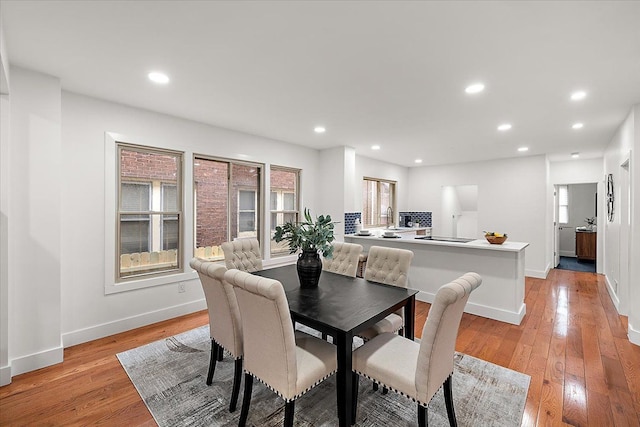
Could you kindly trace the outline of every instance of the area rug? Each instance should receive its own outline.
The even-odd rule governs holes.
[[[210,342],[208,325],[190,331],[118,354],[118,358],[159,426],[237,426],[242,398],[242,387],[237,410],[233,413],[228,412],[233,374],[233,360],[227,356],[217,364],[212,386],[205,385],[210,351]],[[496,426],[513,427],[521,424],[530,378],[526,375],[462,354],[456,354],[453,381],[454,404],[459,426]],[[373,391],[369,380],[361,378],[358,402],[357,426],[411,426],[417,424],[416,404],[404,397],[391,392],[386,395]],[[333,376],[297,400],[295,408],[295,425],[307,427],[337,426],[335,380]],[[284,402],[257,380],[254,384],[248,426],[281,426],[284,418]],[[429,426],[449,426],[442,391],[440,390],[429,405]]]

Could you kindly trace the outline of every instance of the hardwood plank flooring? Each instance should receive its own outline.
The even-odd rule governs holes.
[[[456,350],[531,375],[531,380],[522,426],[640,426],[640,348],[627,340],[627,319],[617,314],[605,287],[603,275],[552,269],[547,279],[526,278],[526,301],[528,312],[521,325],[515,326],[468,314],[463,315]],[[206,324],[208,320],[206,311],[192,314],[65,349],[64,363],[14,377],[12,383],[0,388],[0,426],[38,425],[43,426],[78,425],[153,426],[156,424],[114,354]],[[416,306],[416,334],[419,338],[429,310],[429,304],[418,302]]]

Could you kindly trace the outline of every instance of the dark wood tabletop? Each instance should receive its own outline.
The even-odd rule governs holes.
[[[282,283],[285,290],[293,320],[332,336],[337,347],[338,370],[337,375],[337,398],[339,425],[346,427],[351,425],[352,392],[352,340],[357,333],[371,326],[391,313],[403,307],[405,316],[404,335],[409,339],[414,339],[414,323],[416,290],[370,282],[360,278],[354,278],[329,272],[323,271],[317,288],[300,288],[296,265],[288,265],[253,273],[260,276],[277,280]]]

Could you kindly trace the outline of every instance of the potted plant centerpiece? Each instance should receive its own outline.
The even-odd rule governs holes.
[[[319,215],[314,222],[309,210],[305,207],[304,214],[304,221],[296,223],[289,222],[281,226],[277,226],[274,238],[276,242],[287,241],[291,254],[301,251],[298,257],[297,268],[300,283],[302,287],[317,287],[320,275],[322,271],[322,260],[320,259],[319,252],[325,257],[331,258],[333,251],[333,247],[331,243],[334,239],[333,229],[334,225],[329,214],[325,216]]]

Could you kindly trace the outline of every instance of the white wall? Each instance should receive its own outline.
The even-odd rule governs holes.
[[[569,192],[569,223],[574,225],[575,227],[586,226],[585,218],[596,217],[596,200],[597,184],[595,183],[577,184],[572,184],[568,186]]]
[[[559,162],[550,162],[550,183],[554,185],[563,184],[594,183],[603,181],[603,172],[604,158],[596,158],[592,159],[577,159],[569,161]]]
[[[303,199],[301,204],[317,212],[316,191],[318,180],[318,151],[293,145],[136,109],[70,93],[63,92],[63,120],[64,190],[62,194],[63,216],[63,305],[62,326],[65,346],[163,319],[204,307],[202,292],[198,280],[187,281],[185,293],[177,293],[177,283],[104,296],[104,269],[112,267],[103,265],[105,241],[104,230],[104,167],[104,151],[105,132],[112,131],[132,137],[129,142],[145,141],[184,151],[185,163],[190,162],[194,153],[230,158],[246,160],[303,169],[301,186]],[[185,168],[185,195],[192,194],[191,168]],[[95,256],[77,263],[78,254],[85,251],[88,244],[94,249]],[[188,201],[185,208],[185,218],[193,218],[192,207]],[[186,259],[192,255],[187,250]]]
[[[105,168],[117,166],[105,163],[105,132],[114,132],[128,137],[127,142],[171,147],[184,152],[185,163],[189,165],[195,153],[258,162],[302,169],[301,189],[304,205],[316,212],[319,153],[315,150],[141,110],[62,91],[59,79],[19,68],[11,68],[12,81],[10,126],[6,126],[8,100],[2,96],[2,118],[0,180],[3,231],[10,220],[8,236],[2,235],[1,253],[9,252],[0,279],[6,274],[9,280],[1,280],[2,314],[7,320],[0,331],[0,366],[3,383],[7,383],[11,376],[62,361],[64,347],[126,330],[204,308],[203,295],[198,280],[186,280],[186,293],[177,293],[178,283],[105,295],[105,270],[114,268],[105,264]],[[185,223],[193,222],[191,166],[185,168]],[[185,242],[193,242],[188,232]],[[187,250],[185,261],[192,256]]]
[[[529,157],[441,166],[410,168],[408,190],[409,198],[408,211],[433,211],[433,235],[442,233],[443,220],[440,214],[442,207],[441,191],[443,186],[478,185],[478,230],[506,231],[510,240],[531,243],[526,250],[526,262],[525,271],[528,276],[545,277],[550,267],[550,258],[547,252],[547,240],[545,227],[547,198],[546,186],[547,178],[547,163],[543,156]],[[483,238],[480,232],[476,238]]]
[[[9,294],[8,261],[9,257],[8,244],[9,222],[8,217],[9,203],[9,171],[10,165],[9,161],[10,131],[10,106],[9,91],[10,87],[8,74],[9,66],[5,44],[3,26],[0,18],[0,386],[7,384],[11,381],[11,370],[9,364]]]
[[[619,128],[607,147],[604,159],[604,173],[613,175],[615,190],[615,214],[612,222],[602,221],[598,227],[599,231],[605,230],[605,262],[604,271],[608,288],[613,301],[621,314],[629,314],[629,337],[631,342],[640,345],[640,283],[640,267],[637,261],[640,257],[640,235],[638,231],[640,224],[640,175],[638,167],[640,163],[640,127],[637,122],[640,115],[640,104],[633,107],[625,120]],[[629,164],[628,171],[621,166],[625,163]],[[627,208],[623,213],[622,207]]]
[[[628,237],[629,243],[628,268],[630,280],[629,285],[630,290],[629,331],[629,339],[635,344],[640,345],[640,301],[640,266],[637,260],[640,259],[640,104],[636,104],[633,109],[634,123],[634,146],[630,158],[628,159],[630,164],[629,173],[630,180],[629,185],[630,209],[629,230]]]
[[[61,94],[60,81],[56,78],[18,68],[11,68],[10,184],[9,197],[9,261],[9,353],[12,376],[62,361],[61,324],[61,202],[60,198],[62,165],[61,158]]]
[[[348,211],[345,202],[348,195],[353,195],[353,171],[353,165],[349,164],[349,160],[353,161],[354,157],[349,155],[349,152],[355,151],[351,148],[345,147],[334,147],[336,148],[327,149],[320,151],[319,162],[320,160],[319,172],[322,184],[317,186],[319,206],[321,206],[321,211],[311,213],[314,216],[330,214],[334,221],[338,221],[334,228],[334,235],[337,241],[342,241],[344,234],[344,213]],[[349,189],[347,183],[351,184]]]
[[[605,232],[605,254],[604,273],[615,304],[619,312],[626,314],[628,310],[627,302],[629,297],[628,283],[620,283],[620,244],[621,240],[620,217],[620,203],[621,199],[620,188],[620,165],[629,154],[633,146],[634,130],[634,118],[631,113],[626,119],[607,148],[604,160],[604,175],[613,174],[616,198],[614,218],[611,222],[607,220],[601,222],[598,229]],[[627,264],[621,268],[628,268]]]

